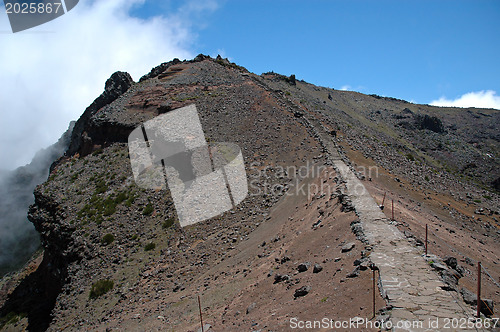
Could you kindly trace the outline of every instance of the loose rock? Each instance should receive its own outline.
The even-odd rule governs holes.
[[[295,290],[294,296],[295,298],[300,297],[307,295],[310,291],[311,290],[311,286],[307,285],[305,286],[303,286]]]
[[[303,272],[307,271],[311,264],[310,262],[305,262],[300,264],[299,264],[297,268],[297,269],[299,272]]]
[[[313,273],[318,273],[322,271],[323,269],[323,267],[321,265],[317,264],[315,264],[313,268]]]
[[[350,242],[346,244],[341,248],[341,251],[342,253],[351,251],[355,246],[355,243],[354,242]]]

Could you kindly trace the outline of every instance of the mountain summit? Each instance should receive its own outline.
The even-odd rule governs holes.
[[[369,256],[381,248],[372,242],[362,206],[350,183],[359,183],[370,203],[384,204],[387,223],[420,258],[426,223],[431,230],[433,262],[422,265],[430,270],[442,258],[451,264],[432,274],[449,292],[474,291],[473,264],[480,259],[493,277],[500,276],[499,186],[500,182],[500,110],[445,108],[414,104],[397,99],[315,86],[295,78],[271,72],[257,75],[221,57],[198,56],[190,61],[173,60],[159,65],[135,83],[127,72],[115,72],[106,82],[104,91],[84,112],[75,125],[66,154],[53,163],[48,180],[35,189],[35,202],[27,215],[41,236],[44,250],[21,273],[0,283],[0,325],[7,329],[28,327],[30,331],[58,330],[139,331],[168,330],[197,331],[199,327],[199,295],[204,322],[214,331],[288,330],[293,322],[330,318],[336,321],[372,318],[372,266],[377,261]],[[248,196],[232,209],[210,219],[181,228],[169,188],[145,189],[135,184],[127,142],[131,132],[149,120],[195,103],[207,142],[230,142],[240,147],[248,180]],[[393,294],[377,288],[376,309],[379,321],[399,318],[392,308]],[[500,300],[495,284],[484,282],[483,295],[494,303]],[[386,271],[380,267],[381,285]],[[394,203],[394,217],[389,202]]]

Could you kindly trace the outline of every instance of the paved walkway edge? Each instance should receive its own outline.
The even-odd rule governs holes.
[[[475,322],[474,313],[463,301],[457,292],[444,290],[446,285],[435,271],[431,268],[421,252],[406,239],[396,226],[391,224],[364,186],[354,173],[341,158],[336,144],[325,128],[317,121],[304,117],[305,124],[312,130],[314,135],[319,139],[329,157],[329,160],[346,186],[346,192],[359,218],[367,242],[372,248],[370,259],[379,268],[380,278],[379,283],[380,291],[391,308],[389,321],[385,322],[385,326],[394,331],[482,331],[482,329],[471,328]],[[457,323],[466,328],[455,327]]]

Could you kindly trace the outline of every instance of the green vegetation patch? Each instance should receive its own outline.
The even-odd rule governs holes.
[[[115,203],[118,204],[122,203],[123,201],[127,200],[128,196],[127,193],[123,192],[121,192],[116,196],[115,201]]]
[[[102,244],[107,245],[111,244],[115,239],[114,235],[109,233],[105,235],[104,235],[101,241]]]
[[[127,207],[131,207],[131,206],[134,202],[136,197],[135,194],[135,192],[130,192],[126,201],[125,200],[125,204]]]
[[[104,193],[108,190],[108,187],[104,179],[99,179],[96,183],[96,187],[95,194],[99,194]]]
[[[148,202],[148,203],[145,207],[143,211],[143,215],[147,216],[153,214],[151,213],[155,210],[154,209],[152,205],[151,202]]]
[[[166,229],[171,227],[175,222],[174,218],[168,218],[162,225],[163,228]]]
[[[87,221],[91,221],[95,222],[99,224],[104,220],[103,216],[111,216],[116,212],[117,206],[124,202],[127,207],[131,206],[135,199],[135,194],[133,191],[127,192],[121,192],[116,195],[116,198],[113,194],[105,198],[102,197],[98,194],[102,191],[97,188],[90,200],[76,215],[81,219],[87,219]]]
[[[107,279],[103,279],[105,280],[100,280],[92,284],[91,290],[89,295],[89,299],[94,299],[99,297],[110,291],[114,286],[114,281]]]
[[[146,244],[144,248],[145,251],[150,251],[155,249],[156,245],[154,242],[149,242],[151,243]]]

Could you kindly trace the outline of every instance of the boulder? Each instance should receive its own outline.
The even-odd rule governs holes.
[[[307,285],[305,286],[303,286],[295,290],[294,294],[294,298],[301,297],[306,295],[310,292],[311,288],[311,286]]]
[[[304,272],[307,271],[311,264],[310,262],[305,262],[303,263],[302,263],[297,266],[297,270],[300,272]]]
[[[276,274],[274,278],[274,284],[284,281],[286,281],[290,280],[290,276],[286,275]]]
[[[321,265],[317,264],[315,264],[313,268],[313,273],[318,273],[322,271],[323,269],[323,267]]]
[[[355,246],[355,243],[354,242],[350,242],[346,244],[341,248],[341,251],[342,253],[351,251]]]

